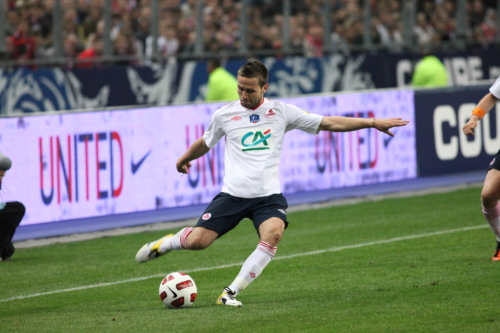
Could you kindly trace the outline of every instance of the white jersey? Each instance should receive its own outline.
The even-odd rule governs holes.
[[[497,98],[498,99],[500,99],[500,76],[491,87],[490,90],[491,94]]]
[[[238,100],[224,106],[213,113],[210,125],[204,134],[203,139],[209,148],[213,148],[222,137],[226,136],[224,185],[221,191],[242,198],[252,198],[281,193],[278,169],[282,145],[285,133],[293,129],[299,129],[308,133],[315,134],[319,132],[318,128],[323,117],[315,114],[310,114],[295,106],[281,102],[264,99],[262,103],[254,109],[248,109],[242,106]]]

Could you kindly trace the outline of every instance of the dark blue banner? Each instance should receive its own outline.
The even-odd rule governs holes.
[[[480,121],[474,136],[464,136],[462,128],[470,117],[472,110],[480,99],[487,93],[490,86],[482,86],[460,87],[415,91],[415,110],[416,126],[417,158],[419,176],[429,176],[469,171],[482,169],[486,170],[493,157],[500,148],[500,121],[499,117],[500,107],[494,109]]]
[[[147,67],[119,67],[73,70],[52,69],[35,71],[26,69],[9,72],[0,69],[0,113],[12,113],[80,109],[101,109],[107,107],[148,105],[161,106],[171,104],[187,104],[204,100],[206,94],[208,75],[205,62],[188,61],[184,62],[170,61],[166,64]],[[349,91],[409,86],[413,69],[420,58],[406,54],[352,55],[335,54],[321,58],[295,57],[280,59],[270,57],[262,59],[269,70],[269,88],[265,96],[275,98],[339,91]],[[476,84],[488,80],[492,81],[500,75],[500,58],[495,50],[483,50],[452,54],[436,54],[445,63],[449,76],[450,86],[462,86]],[[245,60],[234,60],[226,62],[225,66],[234,76]]]

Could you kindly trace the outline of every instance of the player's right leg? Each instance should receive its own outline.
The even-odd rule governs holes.
[[[494,168],[491,168],[487,174],[481,194],[482,210],[484,216],[496,236],[497,242],[497,247],[495,253],[492,258],[493,261],[500,261],[500,204],[498,200],[500,199],[500,171]],[[495,167],[495,164],[492,165]]]
[[[145,244],[139,251],[136,256],[136,262],[143,262],[151,260],[175,250],[180,250],[184,249],[193,250],[199,250],[204,249],[213,243],[216,239],[235,227],[244,216],[244,213],[238,212],[238,207],[233,200],[233,197],[224,193],[219,193],[207,207],[202,215],[199,219],[194,229],[190,227],[182,229],[176,235],[170,234],[159,239]]]
[[[157,240],[147,243],[140,249],[136,255],[136,262],[145,262],[166,254],[174,250],[181,250],[185,249],[192,250],[199,250],[207,248],[217,238],[218,234],[215,232],[202,227],[188,227],[181,229],[178,233],[167,235]]]

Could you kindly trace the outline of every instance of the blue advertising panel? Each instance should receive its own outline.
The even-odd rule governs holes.
[[[471,86],[469,87],[423,90],[415,92],[416,138],[417,158],[419,171],[418,176],[430,176],[484,169],[485,170],[500,147],[500,103],[487,115],[480,121],[474,136],[464,136],[462,128],[470,117],[472,110],[480,99],[488,92],[489,86]]]

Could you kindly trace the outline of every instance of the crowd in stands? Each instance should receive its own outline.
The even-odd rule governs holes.
[[[8,57],[20,61],[38,58],[49,59],[55,57],[54,36],[52,29],[54,0],[7,0],[6,28]],[[68,62],[68,67],[87,67],[97,65],[88,60],[103,55],[104,39],[103,0],[60,0],[62,9],[62,47],[65,58],[80,61]],[[140,59],[153,54],[153,40],[150,29],[152,17],[151,0],[111,0],[112,14],[110,37],[114,56],[135,56]],[[160,56],[165,57],[181,54],[188,55],[195,52],[197,15],[195,10],[197,0],[159,0],[159,21],[157,47]],[[241,2],[237,0],[203,0],[202,29],[205,50],[217,52],[239,50],[241,35],[240,22]],[[324,51],[323,44],[323,0],[291,1],[291,15],[289,23],[290,47],[294,54],[310,56],[322,56]],[[283,0],[249,0],[247,37],[249,51],[274,50],[278,56],[283,46]],[[434,44],[459,38],[456,27],[456,0],[418,0],[412,45]],[[364,33],[363,0],[331,0],[331,50],[345,52],[356,46],[362,46]],[[403,40],[402,0],[371,0],[371,43],[382,46],[392,52],[402,50]],[[466,29],[464,37],[483,47],[494,41],[498,33],[496,14],[496,0],[468,0],[467,5]],[[123,57],[118,64],[138,64],[139,60]]]

